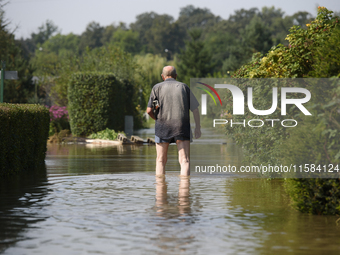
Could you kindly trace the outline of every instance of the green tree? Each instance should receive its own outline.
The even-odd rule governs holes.
[[[206,8],[202,9],[200,8],[196,8],[192,5],[188,5],[188,6],[181,8],[177,22],[180,26],[186,28],[184,29],[189,30],[193,28],[198,28],[203,29],[208,28],[222,20],[219,16],[215,16],[210,10]]]
[[[235,36],[239,36],[239,31],[245,27],[246,25],[250,24],[250,23],[254,16],[258,14],[259,12],[257,8],[252,8],[248,10],[243,9],[235,11],[235,14],[231,15],[230,16],[228,20],[223,20],[217,23],[217,24],[210,30],[215,32],[224,31],[228,32],[234,35]]]
[[[165,55],[165,49],[172,53],[172,57],[184,46],[184,42],[185,32],[183,28],[179,26],[179,24],[174,21],[173,17],[165,14],[163,15],[159,15],[153,12],[148,13],[144,13],[137,16],[137,21],[131,24],[130,26],[132,30],[138,32],[140,36],[140,42],[143,46],[142,51],[146,53],[161,54]]]
[[[166,48],[173,54],[179,52],[180,48],[184,46],[184,30],[180,28],[178,24],[174,22],[173,18],[168,15],[158,15],[153,21],[152,25],[146,33],[148,44],[148,48],[151,53],[158,54],[164,54]]]
[[[0,0],[0,60],[5,61],[6,63],[6,70],[18,71],[19,80],[6,80],[4,83],[4,102],[15,103],[28,103],[29,98],[33,96],[34,87],[32,83],[32,73],[33,71],[31,67],[23,56],[21,49],[17,44],[14,39],[14,35],[8,30],[8,23],[5,18],[4,5],[3,1]]]
[[[135,61],[138,66],[138,69],[136,69],[136,74],[138,75],[137,79],[142,81],[141,86],[142,91],[141,91],[143,99],[140,103],[142,109],[146,109],[146,103],[148,102],[152,87],[156,84],[162,81],[161,75],[163,67],[167,65],[172,65],[168,63],[166,58],[160,55],[156,55],[149,53],[144,55],[135,55],[134,58]]]
[[[154,12],[147,12],[141,14],[136,17],[136,22],[130,24],[130,26],[132,30],[138,32],[140,36],[140,43],[143,45],[145,45],[144,51],[148,51],[147,50],[148,39],[146,35],[147,32],[151,27],[155,18],[160,15]]]
[[[184,51],[183,49],[178,57],[179,61],[177,65],[179,66],[178,73],[181,80],[187,84],[190,84],[190,78],[202,78],[207,76],[211,72],[213,67],[211,63],[211,54],[206,50],[204,42],[200,39],[202,32],[200,29],[192,29],[189,33],[191,40],[186,42],[186,47]]]
[[[62,106],[67,106],[67,89],[69,80],[72,74],[76,72],[91,72],[96,71],[100,72],[113,73],[116,77],[122,81],[134,84],[137,94],[141,82],[135,79],[136,75],[135,73],[138,68],[130,54],[125,52],[118,47],[112,45],[108,45],[93,49],[92,50],[88,49],[81,55],[77,55],[77,54],[62,56],[52,59],[52,57],[57,57],[54,53],[44,55],[41,59],[45,58],[49,58],[51,61],[49,62],[45,59],[44,69],[41,69],[40,77],[51,87],[50,95],[52,98],[53,103]]]
[[[69,53],[74,53],[78,54],[79,50],[79,46],[80,40],[79,36],[75,35],[76,34],[71,33],[67,35],[63,35],[59,33],[56,35],[51,37],[46,41],[42,44],[40,46],[37,50],[45,52],[52,52],[58,55],[61,55]]]
[[[20,40],[20,44],[23,50],[25,58],[28,60],[34,53],[37,47],[39,47],[50,38],[52,37],[52,35],[58,32],[58,27],[51,20],[47,20],[46,22],[39,27],[38,28],[38,32],[36,33],[31,33],[31,38],[28,38],[24,40],[22,37]]]
[[[79,53],[79,36],[78,36],[71,33],[67,35],[58,34],[51,37],[36,49],[35,53],[33,57],[31,57],[30,62],[35,70],[34,75],[38,77],[36,80],[37,91],[37,95],[40,102],[48,105],[52,103],[49,98],[52,88],[55,84],[54,81],[59,74],[58,70],[63,58],[68,58],[69,56],[78,55]]]
[[[31,36],[33,40],[36,45],[41,44],[42,44],[49,39],[52,35],[58,31],[58,27],[50,20],[48,20],[38,28],[39,32],[37,33],[32,33]]]
[[[119,24],[120,25],[116,26],[113,24],[106,26],[104,29],[101,41],[103,45],[105,45],[109,44],[115,31],[119,30],[117,29],[125,30],[123,31],[128,30],[127,25],[123,22],[119,22]]]
[[[140,50],[140,48],[139,33],[135,31],[118,28],[113,34],[110,43],[114,44],[115,46],[119,47],[126,52],[132,53],[133,54],[137,54]]]
[[[242,41],[244,48],[249,48],[247,49],[243,49],[251,53],[249,57],[248,58],[250,59],[252,54],[256,52],[266,53],[273,45],[273,43],[271,37],[272,36],[267,27],[258,16],[254,16],[250,24],[246,26],[244,30],[241,31]]]
[[[228,32],[220,31],[222,32],[213,32],[206,34],[204,42],[206,48],[212,56],[211,60],[214,65],[214,71],[217,72],[221,71],[225,72],[235,70],[241,66],[244,60],[243,59],[244,51],[241,45],[240,40]]]
[[[88,47],[91,49],[98,47],[99,47],[103,46],[102,39],[104,32],[104,27],[100,26],[100,24],[96,22],[92,21],[94,22],[89,23],[86,28],[86,31],[82,33],[80,40],[79,47],[82,52]]]

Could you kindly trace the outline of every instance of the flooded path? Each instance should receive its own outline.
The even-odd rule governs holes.
[[[158,178],[154,177],[155,159],[155,146],[146,146],[95,147],[87,145],[49,145],[46,161],[47,175],[23,177],[0,183],[0,252],[6,254],[196,254],[340,254],[340,227],[335,224],[336,216],[312,216],[299,213],[290,207],[288,198],[284,191],[281,180],[268,181],[255,178],[240,178],[240,176],[227,174],[213,175],[192,173],[191,178],[180,178],[176,146],[170,146],[166,178]],[[191,156],[197,160],[211,161],[222,156],[226,163],[240,164],[240,151],[231,143],[226,144],[218,138],[209,137],[209,155],[202,151],[202,141],[191,145]]]

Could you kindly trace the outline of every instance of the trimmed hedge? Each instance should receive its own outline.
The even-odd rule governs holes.
[[[73,135],[82,136],[87,136],[93,133],[96,133],[107,128],[117,130],[124,130],[124,115],[133,115],[133,86],[127,82],[119,81],[114,74],[93,72],[87,72],[85,73],[74,73],[70,79],[68,90],[68,106],[71,130]]]
[[[48,109],[45,107],[40,105],[22,104],[16,104],[0,103],[0,172],[0,176],[14,174],[25,170],[25,172],[38,169],[44,162],[47,148],[46,146],[48,137],[50,117]]]

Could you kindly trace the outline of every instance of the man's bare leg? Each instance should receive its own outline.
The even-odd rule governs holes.
[[[156,143],[156,150],[157,154],[156,163],[156,175],[164,175],[165,173],[165,167],[167,160],[167,155],[168,151],[169,143]]]
[[[183,140],[181,140],[177,140],[176,142],[178,150],[178,155],[179,161],[181,168],[181,176],[189,176],[190,174],[190,164],[189,160],[190,156],[190,141],[188,140],[181,141]]]

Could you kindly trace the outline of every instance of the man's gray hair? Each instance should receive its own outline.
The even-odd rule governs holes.
[[[164,77],[166,77],[170,76],[174,78],[175,78],[177,74],[176,71],[175,67],[173,66],[165,66],[163,69],[162,73]]]

